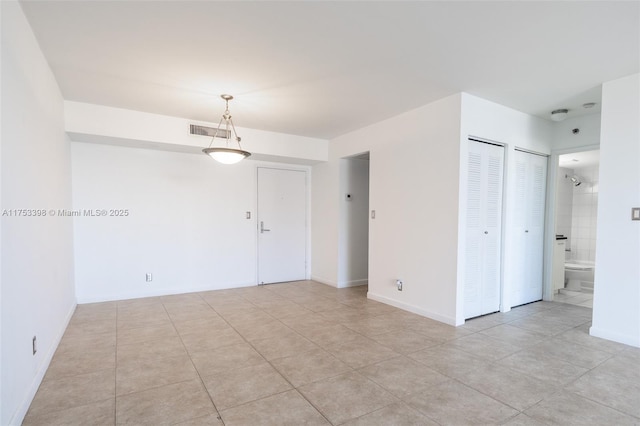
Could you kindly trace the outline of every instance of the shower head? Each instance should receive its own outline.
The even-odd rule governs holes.
[[[577,187],[577,186],[581,185],[582,181],[581,180],[577,175],[572,175],[570,179],[573,184]]]

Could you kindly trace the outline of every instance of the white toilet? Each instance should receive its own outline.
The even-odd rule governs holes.
[[[565,289],[572,291],[593,291],[594,274],[595,264],[592,262],[571,260],[573,261],[565,261]]]

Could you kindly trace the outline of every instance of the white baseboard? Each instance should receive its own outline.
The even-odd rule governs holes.
[[[38,369],[34,377],[27,393],[27,394],[10,421],[9,425],[21,425],[36,394],[47,370],[65,332],[76,308],[77,304],[74,302],[71,307],[60,330],[58,332],[52,344],[48,349],[43,360]]]
[[[367,294],[367,297],[373,300],[393,306],[428,318],[454,326],[456,325],[456,321],[455,317],[450,317],[419,308],[419,307],[398,301],[384,296],[378,295],[369,291]]]
[[[630,335],[613,332],[592,326],[589,330],[589,334],[592,336],[597,337],[604,339],[609,340],[628,345],[640,348],[640,335]]]
[[[339,282],[337,286],[339,288],[344,288],[368,285],[368,279],[358,279],[360,280],[355,280]]]
[[[254,281],[248,282],[238,283],[231,286],[220,287],[204,286],[200,286],[176,288],[167,288],[142,292],[134,292],[120,293],[105,295],[78,296],[78,304],[96,303],[121,300],[133,299],[181,294],[229,289],[256,286],[258,285]]]
[[[311,278],[312,281],[316,281],[321,283],[327,285],[338,288],[338,286],[337,282],[332,281],[318,276],[312,275]]]

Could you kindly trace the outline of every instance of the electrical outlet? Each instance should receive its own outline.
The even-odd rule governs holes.
[[[146,273],[146,282],[151,282],[153,279],[152,273]]]
[[[398,291],[403,291],[403,281],[399,279],[397,281],[396,279],[396,284]]]
[[[37,341],[36,336],[33,336],[32,341],[32,354],[35,355],[37,351]]]
[[[246,219],[251,219],[251,213],[252,212],[248,211],[246,213]]]

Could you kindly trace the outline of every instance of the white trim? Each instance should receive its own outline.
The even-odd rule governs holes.
[[[34,377],[28,390],[27,394],[9,422],[9,425],[21,425],[36,394],[54,355],[58,347],[72,317],[75,311],[77,305],[75,301],[71,307],[61,328],[56,335],[53,343],[45,355],[44,359]]]
[[[456,326],[456,318],[443,315],[420,308],[414,305],[407,304],[393,299],[370,292],[367,293],[367,298],[396,307],[400,309],[420,315],[449,325]]]
[[[186,287],[179,288],[175,287],[168,289],[159,289],[150,291],[130,293],[121,293],[89,297],[85,298],[86,297],[77,296],[78,304],[97,303],[102,302],[143,298],[150,297],[164,296],[191,293],[239,288],[256,286],[255,281],[246,281],[244,282],[238,283],[220,288],[221,287],[201,286]]]
[[[617,333],[606,330],[601,328],[597,328],[592,326],[589,330],[589,334],[592,336],[604,339],[613,341],[632,346],[640,348],[640,335],[630,335]]]
[[[314,275],[311,275],[311,280],[314,281],[327,285],[338,288],[338,286],[337,282]]]
[[[337,288],[344,288],[368,285],[368,279],[357,279],[359,280],[354,280],[338,282]]]

